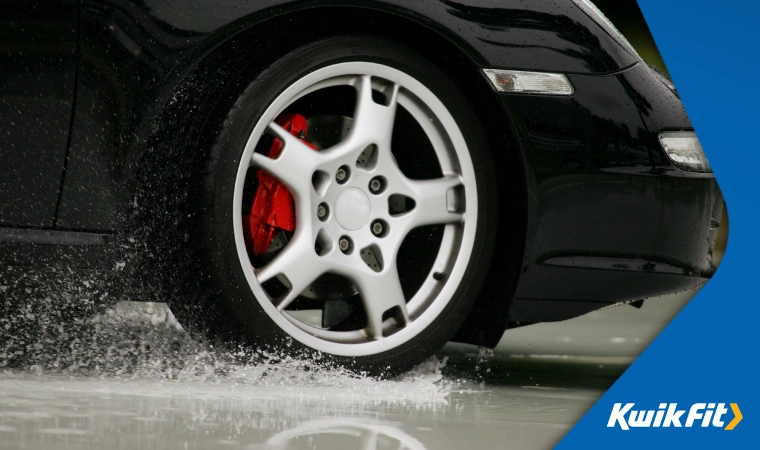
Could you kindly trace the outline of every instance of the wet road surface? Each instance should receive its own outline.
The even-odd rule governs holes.
[[[538,325],[510,331],[492,354],[467,345],[448,344],[434,359],[396,379],[381,381],[359,377],[339,370],[316,368],[307,361],[262,359],[250,365],[214,357],[212,350],[190,345],[162,347],[161,342],[182,336],[159,305],[122,305],[112,319],[134,323],[141,347],[151,349],[128,371],[118,372],[119,346],[135,345],[135,338],[109,347],[98,359],[100,366],[83,371],[67,370],[52,372],[37,367],[0,373],[0,449],[78,449],[353,448],[382,449],[551,448],[564,435],[691,296],[686,294],[648,301],[640,311],[625,305],[561,323]],[[165,362],[174,357],[188,362],[178,369]]]

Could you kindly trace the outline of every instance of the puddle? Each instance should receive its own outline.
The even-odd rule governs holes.
[[[422,365],[392,380],[379,380],[321,364],[319,360],[301,359],[259,351],[237,352],[216,348],[187,334],[162,303],[122,302],[88,320],[61,326],[59,320],[68,312],[97,307],[99,297],[108,294],[93,284],[72,281],[44,291],[32,291],[42,300],[31,306],[23,302],[11,304],[15,315],[0,316],[0,329],[15,331],[2,333],[0,349],[0,448],[169,448],[192,449],[229,448],[402,448],[417,449],[502,448],[548,448],[553,446],[610,385],[626,364],[579,357],[539,357],[451,344]],[[12,285],[0,277],[2,294],[27,295],[24,278]]]

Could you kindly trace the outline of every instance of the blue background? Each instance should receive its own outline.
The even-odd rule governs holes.
[[[639,0],[639,4],[711,164],[727,203],[730,219],[728,249],[719,269],[713,278],[581,420],[560,443],[559,448],[648,448],[675,445],[679,448],[760,448],[758,390],[760,371],[757,367],[760,321],[757,292],[760,279],[758,264],[760,229],[758,218],[760,205],[760,1]],[[681,410],[697,402],[738,402],[745,419],[731,432],[716,428],[640,428],[627,431],[606,427],[612,404],[634,402],[643,409],[656,409],[660,402],[678,402]],[[730,408],[724,419],[732,420]]]

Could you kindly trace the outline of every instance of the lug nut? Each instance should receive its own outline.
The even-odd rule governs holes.
[[[375,194],[379,193],[382,189],[384,184],[380,177],[375,177],[370,181],[369,188],[372,193]]]
[[[317,215],[319,219],[325,219],[327,215],[328,211],[327,206],[324,204],[320,204],[317,209]]]
[[[378,237],[382,235],[384,231],[384,227],[382,223],[383,222],[378,221],[374,221],[371,226],[371,230],[374,235]]]
[[[341,184],[345,182],[348,178],[349,174],[349,169],[345,166],[341,166],[336,172],[336,178],[337,182]]]
[[[341,237],[339,241],[339,246],[340,250],[344,253],[348,253],[351,247],[351,244],[349,238],[345,237]]]

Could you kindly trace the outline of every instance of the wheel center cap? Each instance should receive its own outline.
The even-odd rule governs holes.
[[[360,229],[366,223],[369,218],[371,209],[369,200],[366,194],[359,188],[352,187],[344,190],[338,195],[335,204],[335,216],[338,223],[346,230],[353,231]]]

